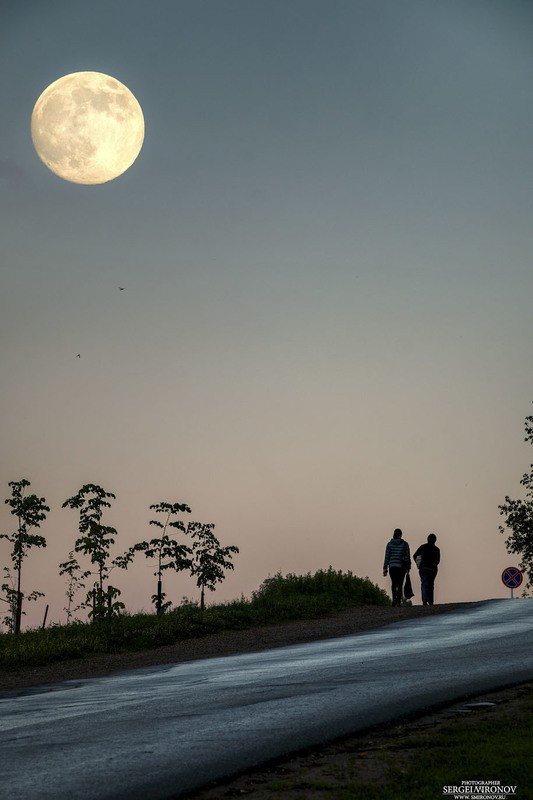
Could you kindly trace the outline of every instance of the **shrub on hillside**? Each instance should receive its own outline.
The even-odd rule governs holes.
[[[252,604],[260,606],[279,606],[284,607],[312,604],[325,611],[349,606],[378,605],[382,606],[391,604],[387,594],[379,587],[368,579],[355,576],[350,572],[335,571],[331,566],[326,570],[319,570],[313,574],[297,575],[290,573],[284,577],[281,573],[268,577],[252,595]]]

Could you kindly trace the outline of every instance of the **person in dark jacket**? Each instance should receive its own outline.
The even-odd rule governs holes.
[[[386,545],[385,555],[383,567],[383,575],[386,576],[388,571],[391,580],[392,596],[392,606],[401,606],[402,600],[403,585],[406,573],[410,570],[411,565],[410,560],[410,551],[408,543],[402,537],[402,530],[398,528],[394,530],[393,537]]]
[[[421,592],[423,605],[434,605],[434,584],[440,561],[440,550],[435,544],[437,536],[432,532],[427,538],[427,542],[419,547],[414,553],[413,558],[419,570],[421,582]]]

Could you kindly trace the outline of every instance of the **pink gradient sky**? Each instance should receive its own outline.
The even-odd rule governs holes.
[[[0,488],[6,499],[9,481],[26,477],[53,509],[41,531],[49,543],[25,562],[24,588],[43,590],[47,598],[29,607],[25,624],[38,625],[49,602],[49,622],[63,621],[64,583],[57,573],[77,537],[76,515],[60,505],[88,481],[118,495],[106,520],[120,531],[114,555],[151,534],[149,505],[161,501],[189,503],[194,521],[212,522],[222,543],[240,547],[234,570],[210,601],[249,596],[269,574],[313,571],[330,566],[369,578],[388,590],[381,571],[385,543],[398,525],[414,549],[434,530],[443,554],[435,598],[440,603],[510,596],[499,575],[518,560],[505,552],[498,509],[506,494],[519,495],[519,481],[532,459],[522,431],[533,400],[531,211],[533,110],[532,8],[529,4],[479,0],[466,3],[294,0],[156,3],[134,0],[59,1],[51,5],[8,3],[0,27],[1,71],[13,77],[0,86],[1,107],[10,109],[0,132],[0,328],[2,363]],[[29,124],[34,102],[49,82],[78,69],[111,74],[132,89],[144,111],[147,137],[137,162],[120,179],[101,186],[80,186],[61,181],[42,165],[32,147]],[[140,561],[126,573],[112,574],[130,611],[149,608],[154,581],[150,566]],[[199,596],[192,582],[182,575],[164,585],[171,600]],[[13,527],[8,508],[1,504],[0,531]],[[8,564],[6,542],[0,543],[0,565]]]

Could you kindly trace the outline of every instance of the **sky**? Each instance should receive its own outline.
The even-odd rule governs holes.
[[[9,482],[26,478],[52,509],[41,529],[47,548],[32,550],[24,564],[23,591],[41,590],[47,597],[27,606],[26,625],[39,625],[49,603],[48,622],[65,622],[65,585],[57,570],[79,537],[76,513],[60,506],[88,482],[117,495],[103,522],[118,529],[112,556],[153,535],[151,503],[188,503],[191,520],[214,524],[220,543],[239,546],[234,569],[208,601],[220,602],[250,595],[267,576],[332,568],[367,577],[389,591],[382,570],[384,547],[397,526],[413,550],[434,531],[443,556],[434,598],[441,604],[510,596],[500,573],[518,560],[506,552],[498,507],[506,495],[521,496],[520,479],[532,460],[523,429],[533,398],[532,231],[533,165],[533,6],[520,0],[98,0],[4,0],[0,12],[0,214],[1,500],[10,496]],[[29,124],[34,103],[50,82],[75,71],[105,72],[127,85],[142,107],[146,126],[143,148],[132,167],[112,182],[88,186],[64,181],[45,168],[33,148]],[[150,610],[155,580],[151,563],[139,560],[128,570],[111,573],[129,611]],[[183,574],[166,578],[163,587],[174,604],[200,595],[192,580]],[[15,520],[1,502],[0,531],[13,532]],[[9,565],[9,544],[0,541],[0,566]]]

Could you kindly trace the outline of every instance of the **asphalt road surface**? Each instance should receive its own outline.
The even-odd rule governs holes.
[[[457,612],[408,621],[351,636],[254,653],[142,669],[100,678],[65,682],[35,689],[0,700],[0,797],[10,800],[166,800],[211,781],[276,757],[422,709],[533,678],[533,599],[484,601]]]

